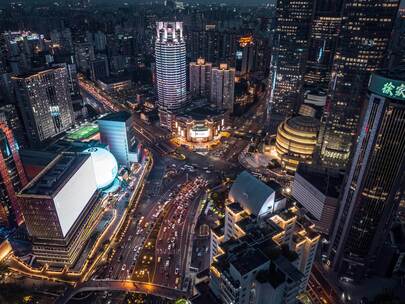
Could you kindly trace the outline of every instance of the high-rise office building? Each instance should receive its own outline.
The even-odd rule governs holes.
[[[98,30],[95,34],[94,32],[94,41],[95,51],[100,52],[101,52],[105,51],[107,44],[107,40],[106,36],[103,32],[99,31]]]
[[[232,65],[235,63],[235,53],[237,49],[240,34],[234,31],[228,30],[219,30],[213,25],[206,25],[205,30],[197,31],[187,31],[187,55],[191,62],[200,57],[205,58],[207,61],[217,65],[222,62],[226,62]]]
[[[100,79],[105,79],[109,77],[110,75],[109,69],[108,60],[106,55],[100,55],[102,54],[98,55],[96,59],[91,61],[90,64],[90,78],[94,81],[96,81]]]
[[[394,68],[398,66],[402,66],[405,65],[405,9],[400,9],[394,25],[393,34],[390,40],[389,55],[389,61],[388,68]]]
[[[112,113],[98,119],[97,123],[99,127],[100,135],[100,139],[103,144],[107,144],[111,153],[112,153],[118,162],[118,163],[129,167],[131,163],[138,161],[137,148],[137,143],[134,132],[133,119],[132,115],[128,112],[123,111],[121,112]]]
[[[311,219],[315,226],[315,230],[321,233],[325,236],[329,236],[333,231],[333,226],[336,215],[338,211],[339,204],[339,197],[343,180],[344,174],[338,171],[326,169],[306,164],[300,164],[297,169],[294,176],[294,180],[291,187],[291,193],[298,203],[306,209],[311,215]]]
[[[86,242],[92,234],[96,222],[102,210],[98,194],[94,165],[90,153],[62,153],[49,164],[31,181],[19,192],[18,197],[28,232],[32,242],[34,255],[39,263],[58,267],[71,266],[76,262],[82,251]]]
[[[71,127],[74,122],[73,112],[68,82],[67,72],[65,67],[54,67],[37,72],[33,72],[25,75],[12,77],[15,87],[17,102],[21,112],[25,129],[29,143],[33,146],[39,145],[44,141],[57,135]]]
[[[5,73],[7,70],[7,46],[5,36],[2,34],[0,34],[0,74]]]
[[[270,126],[270,132],[275,132],[278,124],[286,118],[292,115],[295,109],[303,82],[303,78],[310,34],[311,23],[313,12],[314,0],[278,0],[276,10],[276,26],[274,35],[270,70],[269,83],[268,119]]]
[[[239,45],[235,55],[235,62],[236,72],[237,76],[244,77],[253,71],[254,64],[255,48],[253,36],[249,35],[245,35],[247,36],[242,36],[239,40]]]
[[[367,89],[367,84],[370,73],[380,66],[387,53],[387,47],[390,40],[393,24],[398,10],[399,0],[372,0],[368,1],[356,0],[348,0],[343,4],[342,15],[342,22],[333,65],[331,82],[329,86],[328,100],[323,120],[321,146],[320,152],[322,161],[325,166],[341,168],[345,168],[349,160],[353,142],[357,134],[363,96]]]
[[[63,62],[65,63],[59,63],[52,65],[54,66],[65,67],[67,72],[69,89],[72,100],[76,98],[80,95],[80,90],[77,77],[77,68],[76,64],[72,62],[67,62],[69,63]],[[70,59],[73,60],[73,58]]]
[[[69,53],[73,52],[73,44],[71,30],[68,28],[66,28],[60,31],[59,31],[55,29],[50,32],[50,38],[52,43],[54,47],[60,50],[65,53]]]
[[[223,109],[227,110],[231,113],[233,112],[234,102],[235,80],[235,69],[230,67],[226,64],[220,64],[220,66],[212,69],[211,89],[211,93],[210,97],[211,103],[215,104],[219,109]]]
[[[86,73],[90,71],[91,64],[90,66],[91,61],[95,59],[95,55],[94,48],[92,44],[88,42],[84,42],[80,43],[76,43],[74,47],[75,51],[75,58],[78,69],[82,72]]]
[[[202,58],[198,58],[196,62],[191,62],[189,66],[190,88],[190,93],[192,97],[205,97],[209,98],[210,94],[212,64],[204,61],[206,60]]]
[[[183,107],[187,103],[186,80],[186,47],[183,35],[183,26],[182,22],[157,22],[157,36],[155,44],[156,70],[156,78],[158,97],[158,101],[159,109],[165,111],[174,111]]]
[[[26,147],[26,139],[24,134],[24,130],[20,115],[19,114],[17,108],[14,104],[5,104],[2,106],[0,106],[0,121],[5,123],[12,131],[14,136],[14,139],[19,149]],[[0,103],[2,101],[0,98]]]
[[[327,89],[329,83],[331,78],[331,73],[333,60],[336,48],[337,40],[341,23],[341,11],[343,0],[324,0],[320,1],[316,1],[315,10],[311,26],[311,33],[308,52],[308,56],[306,64],[304,79],[305,84]]]
[[[330,257],[334,268],[341,276],[356,280],[360,279],[369,274],[376,261],[377,257],[390,228],[400,200],[404,197],[405,189],[405,72],[395,71],[391,73],[381,72],[372,74],[368,88],[369,92],[367,108],[364,114],[360,133],[354,153],[347,181],[344,188],[340,209],[331,244]]]
[[[20,191],[27,182],[27,180],[18,152],[17,145],[14,139],[11,128],[8,127],[4,122],[0,122],[0,147],[1,151],[0,156],[0,224],[7,226],[12,226],[21,224],[23,220],[20,208],[17,201],[16,193]]]

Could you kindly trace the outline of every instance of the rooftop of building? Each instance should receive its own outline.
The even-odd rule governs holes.
[[[244,211],[244,210],[238,202],[234,202],[226,206],[228,208],[234,213],[239,213],[243,211]]]
[[[198,291],[197,295],[196,295],[190,299],[191,303],[194,304],[208,304],[206,303],[215,304],[221,304],[222,302],[218,299],[214,295],[209,287],[209,286],[208,282],[202,282],[197,284],[196,283],[195,287]]]
[[[244,209],[255,215],[259,215],[260,212],[264,204],[267,200],[275,191],[270,187],[246,171],[239,174],[232,186],[229,193],[229,199],[234,202],[239,202],[243,209]]]
[[[403,251],[405,248],[405,223],[397,223],[392,226],[390,233],[390,239],[392,244],[402,249]]]
[[[237,222],[237,225],[245,232],[250,232],[252,226],[256,226],[256,224],[252,218],[246,214],[248,216],[245,216]]]
[[[319,236],[319,233],[315,231],[315,230],[311,228],[307,228],[306,231],[306,235],[309,239],[313,240]]]
[[[294,232],[294,240],[297,244],[307,238],[311,240],[314,240],[319,237],[319,233],[314,230],[315,225],[314,225],[313,221],[309,218],[304,210],[300,209],[295,206],[288,208],[283,210],[275,215],[278,216],[284,221],[288,221],[296,217],[296,224]],[[274,221],[277,219],[273,217]]]
[[[340,194],[340,190],[343,182],[344,177],[343,173],[322,168],[316,168],[312,166],[307,164],[301,163],[298,167],[296,173],[303,177],[309,182],[317,189],[326,196],[334,198],[338,198]]]
[[[256,279],[259,283],[263,284],[268,282],[269,283],[274,287],[272,288],[276,288],[280,285],[285,282],[285,274],[278,270],[274,267],[269,267],[269,269],[258,272]]]
[[[304,215],[300,215],[302,216],[298,216],[298,220],[297,220],[299,224],[304,228],[302,229],[310,229],[314,227],[314,225],[312,221],[306,216]],[[290,209],[292,209],[291,207]]]
[[[226,253],[218,257],[214,265],[217,268],[222,272],[230,271],[229,270],[231,264],[240,274],[242,276],[263,264],[268,261],[268,257],[266,256],[259,250],[253,247],[249,247],[242,239],[234,240],[236,239],[232,239],[222,244],[221,243],[221,248],[225,250]]]
[[[320,125],[319,120],[313,117],[307,116],[296,116],[287,120],[286,123],[290,128],[297,131],[306,132],[312,132],[314,133],[318,132]]]
[[[374,72],[374,74],[375,74],[388,78],[396,80],[401,80],[405,81],[405,67],[404,65],[400,65],[395,68],[391,69],[380,69]]]
[[[287,246],[280,246],[274,242],[271,238],[265,238],[264,240],[256,242],[252,242],[254,235],[247,235],[238,239],[232,239],[220,245],[226,254],[217,257],[217,261],[213,265],[222,272],[228,271],[231,264],[239,272],[241,276],[253,270],[267,262],[281,261],[285,261],[289,263],[294,262],[298,256],[295,252],[289,250]],[[294,276],[298,276],[295,271],[287,266],[283,265],[283,269],[287,270],[289,274],[291,272]],[[295,269],[296,268],[292,265],[290,266]],[[279,260],[281,256],[283,260]],[[297,270],[296,270],[299,274],[301,273]]]
[[[98,121],[109,121],[122,122],[126,122],[131,116],[131,114],[129,112],[125,111],[119,111],[121,112],[116,112],[108,114],[98,119]]]
[[[301,281],[304,275],[283,255],[280,255],[277,259],[273,260],[277,268],[284,273],[290,278],[294,281]]]
[[[282,229],[275,224],[270,218],[257,218],[253,216],[246,216],[236,224],[245,232],[245,235],[237,239],[231,239],[219,245],[229,258],[229,262],[232,258],[232,256],[240,256],[242,252],[251,249],[258,251],[269,259],[271,260],[276,258],[281,255],[285,257],[290,261],[296,260],[297,254],[289,250],[287,246],[279,246],[273,239],[274,236],[282,232]]]
[[[195,120],[203,120],[216,117],[219,116],[224,115],[226,111],[211,105],[204,105],[202,106],[196,106],[198,107],[191,106],[187,107],[181,111],[178,112],[177,116],[181,116],[187,118]]]
[[[249,248],[249,249],[239,252],[234,256],[232,258],[230,262],[241,275],[242,276],[252,271],[265,263],[269,260],[262,252],[254,248]]]
[[[108,77],[103,77],[97,80],[102,83],[108,85],[121,83],[131,81],[131,80],[128,76],[124,75],[120,76],[111,76],[111,75]]]
[[[215,233],[215,235],[220,236],[224,235],[224,219],[221,219],[219,225],[215,226],[217,227],[212,228],[213,233]]]
[[[39,74],[46,73],[50,71],[54,71],[59,69],[63,69],[65,67],[59,66],[53,66],[49,67],[43,67],[36,69],[31,70],[31,71],[26,73],[22,73],[18,75],[14,76],[12,76],[12,78],[17,79],[23,79],[28,78],[32,76],[39,75]]]
[[[305,237],[299,234],[295,233],[294,235],[293,233],[292,239],[295,244],[298,244],[304,241],[305,241]]]
[[[63,153],[59,155],[49,164],[29,183],[23,188],[19,194],[28,196],[35,195],[53,197],[57,194],[62,187],[73,175],[84,162],[90,157],[90,153]]]
[[[286,209],[282,210],[281,212],[277,213],[278,216],[285,221],[288,221],[297,216],[298,215],[289,208]]]
[[[282,231],[280,227],[279,227],[273,222],[269,220],[261,221],[257,221],[253,216],[247,216],[237,223],[246,234],[243,238],[243,241],[247,243],[249,246],[253,246],[255,244],[259,244],[272,239],[272,237],[276,235]]]
[[[305,91],[305,95],[313,95],[322,97],[326,97],[327,95],[327,91],[323,88],[317,85],[307,85],[303,88]]]
[[[19,151],[20,156],[24,164],[28,164],[35,165],[44,166],[51,162],[57,155],[63,152],[81,152],[89,148],[94,147],[106,148],[108,145],[102,144],[98,141],[90,141],[86,142],[76,141],[68,141],[63,139],[55,142],[49,145],[45,145],[40,149],[23,149]]]

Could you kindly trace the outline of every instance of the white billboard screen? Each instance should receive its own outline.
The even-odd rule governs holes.
[[[85,207],[97,189],[93,163],[90,157],[89,157],[58,193],[54,199],[54,201],[57,213],[64,237],[66,236],[73,224]]]
[[[210,130],[206,129],[208,130],[196,130],[198,131],[192,130],[191,129],[190,134],[192,138],[205,138],[209,136],[210,132]]]

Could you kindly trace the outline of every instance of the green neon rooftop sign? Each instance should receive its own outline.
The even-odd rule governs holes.
[[[405,81],[396,80],[384,77],[377,74],[372,74],[369,81],[368,89],[372,92],[378,95],[394,99],[399,100],[405,101]]]

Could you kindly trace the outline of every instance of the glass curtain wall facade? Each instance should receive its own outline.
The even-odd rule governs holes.
[[[306,85],[315,87],[319,87],[326,90],[330,81],[331,75],[331,70],[333,62],[339,30],[341,22],[341,10],[343,0],[323,0],[316,2],[314,16],[312,21],[310,41],[304,79]]]
[[[350,159],[352,145],[358,132],[358,125],[361,113],[362,99],[367,90],[367,83],[371,72],[379,68],[386,55],[387,47],[390,39],[394,21],[397,13],[399,0],[346,0],[343,5],[342,14],[342,23],[332,70],[327,103],[325,110],[323,121],[320,155],[323,166],[345,169]]]
[[[270,125],[270,131],[275,133],[278,125],[282,121],[293,114],[302,84],[307,54],[313,10],[315,0],[278,0],[276,10],[276,29],[274,35],[269,80],[268,120]]]
[[[390,228],[400,200],[405,193],[405,77],[400,81],[389,75],[373,74],[370,79],[368,105],[362,124],[361,130],[341,202],[341,206],[331,244],[330,257],[336,271],[342,276],[357,280],[367,276],[375,262],[385,238]],[[394,73],[395,77],[399,74]]]
[[[27,179],[20,159],[15,141],[11,129],[9,129],[5,123],[0,122],[0,151],[1,149],[0,158],[0,224],[7,226],[13,226],[21,224],[24,221],[17,201],[16,193],[20,191],[27,182]]]

